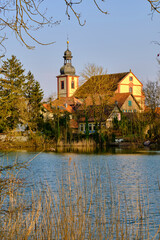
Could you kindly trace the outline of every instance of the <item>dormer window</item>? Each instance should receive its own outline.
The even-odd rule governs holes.
[[[74,84],[74,80],[72,80],[71,84],[71,88],[74,89],[75,88]]]
[[[133,77],[131,75],[129,78],[129,81],[133,81]]]
[[[64,81],[61,81],[61,89],[64,89]]]

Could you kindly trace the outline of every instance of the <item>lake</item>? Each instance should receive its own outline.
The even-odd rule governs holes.
[[[64,153],[40,153],[37,157],[36,154],[38,153],[18,152],[9,154],[8,159],[9,163],[13,162],[17,158],[19,162],[30,161],[28,165],[27,169],[23,169],[18,173],[19,177],[24,178],[28,186],[39,186],[48,184],[55,194],[58,190],[58,184],[62,182],[66,185],[68,184],[66,176],[70,174],[73,176],[78,170],[79,175],[78,179],[80,183],[85,175],[86,183],[88,180],[87,191],[90,192],[90,180],[92,177],[93,183],[97,183],[97,188],[101,189],[102,200],[106,199],[110,202],[111,188],[114,196],[115,206],[119,203],[115,202],[120,198],[120,203],[121,215],[125,214],[126,203],[129,210],[132,210],[132,214],[127,216],[128,225],[133,224],[137,225],[139,220],[138,219],[137,212],[138,198],[140,198],[141,205],[145,210],[143,216],[145,219],[145,212],[147,212],[147,220],[149,224],[151,237],[156,232],[160,224],[160,188],[159,184],[160,178],[160,151],[156,151],[154,152],[141,152],[134,154],[122,154],[121,152],[117,152],[117,154],[86,154]],[[96,195],[94,192],[93,196],[97,200]]]

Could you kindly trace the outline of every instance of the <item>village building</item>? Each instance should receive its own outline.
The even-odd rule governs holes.
[[[86,98],[88,94],[93,94],[91,95],[97,94],[97,92],[101,95],[108,94],[111,88],[111,92],[117,94],[129,93],[132,94],[137,102],[140,106],[142,112],[144,109],[144,100],[145,100],[143,92],[143,85],[138,79],[132,72],[131,69],[129,72],[110,74],[109,74],[98,76],[93,76],[80,87],[77,90],[74,95],[75,97],[82,98]]]
[[[108,128],[112,126],[112,122],[114,118],[117,118],[119,122],[121,119],[121,115],[127,113],[136,113],[144,111],[144,102],[143,85],[135,75],[131,71],[122,73],[109,74],[97,76],[94,76],[88,79],[83,85],[79,87],[79,77],[76,73],[75,69],[72,65],[72,54],[69,48],[69,43],[67,40],[67,49],[64,53],[64,65],[60,69],[60,75],[57,76],[57,99],[49,103],[43,105],[45,110],[45,116],[52,118],[53,114],[51,114],[57,110],[63,115],[66,111],[70,117],[70,126],[74,133],[85,133],[86,117],[86,112],[88,112],[88,116],[87,119],[88,123],[89,133],[94,133],[95,129],[95,124],[100,123],[104,128]]]
[[[88,96],[79,107],[77,113],[78,117],[77,119],[79,127],[79,133],[84,133],[85,131],[86,119],[86,114],[88,115],[87,120],[87,121],[89,125],[89,133],[94,133],[95,131],[95,124],[101,124],[103,127],[108,128],[112,127],[112,125],[113,119],[117,118],[118,122],[119,120],[120,122],[122,113],[124,114],[129,113],[137,113],[141,112],[141,108],[134,96],[130,93],[114,93],[114,95],[108,99],[106,104],[106,100],[105,95],[100,95],[96,94],[91,96],[91,95]]]
[[[58,98],[65,97],[69,97],[73,96],[74,92],[77,90],[78,86],[79,76],[75,75],[75,69],[72,65],[72,54],[70,50],[69,49],[69,41],[67,41],[67,49],[64,53],[64,57],[63,55],[64,60],[64,64],[61,68],[60,70],[60,74],[61,75],[57,76],[57,90]]]

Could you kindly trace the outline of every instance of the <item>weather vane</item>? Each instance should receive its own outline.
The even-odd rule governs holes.
[[[67,33],[67,49],[69,49],[69,38]]]

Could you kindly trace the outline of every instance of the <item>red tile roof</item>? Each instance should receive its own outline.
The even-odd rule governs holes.
[[[120,109],[130,95],[132,96],[132,97],[139,107],[140,107],[138,103],[134,97],[131,93],[117,93],[112,96],[110,98],[109,96],[101,95],[96,94],[92,96],[89,95],[84,101],[82,105],[79,106],[78,110],[82,110],[87,109],[85,108],[89,106],[96,105],[94,106],[102,105],[102,104],[107,106],[107,105],[111,107],[112,106],[114,106],[117,101],[118,108],[119,107]]]
[[[130,93],[117,93],[115,94],[114,95],[109,101],[111,104],[115,104],[117,101],[117,105],[119,106],[120,109],[130,95],[132,94]]]
[[[70,124],[70,128],[74,129],[72,128],[77,129],[78,129],[78,122],[74,119],[70,119],[70,123],[68,124]]]
[[[43,106],[47,111],[52,112],[52,110],[50,104],[45,103],[44,105],[43,103]]]
[[[52,104],[56,106],[60,105],[69,104],[67,105],[72,105],[81,104],[82,102],[78,99],[74,97],[60,97],[62,98],[58,98],[53,101]]]
[[[68,111],[66,112],[73,113],[74,111],[76,106],[78,105],[78,106],[82,104],[82,102],[78,99],[74,97],[61,97],[56,99],[50,103],[44,104],[43,105],[46,110],[50,112],[53,112],[53,110],[59,109],[59,110],[63,112],[64,111]]]

